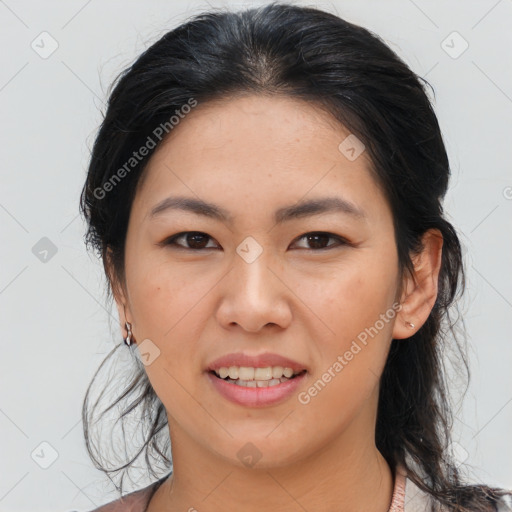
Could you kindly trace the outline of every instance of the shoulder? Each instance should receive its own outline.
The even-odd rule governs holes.
[[[445,506],[441,506],[432,496],[421,489],[410,479],[406,477],[405,482],[404,512],[424,512],[427,510],[438,510],[441,512],[451,512],[449,508]],[[509,496],[503,496],[495,502],[495,512],[512,512],[512,502]]]
[[[88,512],[144,512],[155,485],[154,483],[144,488],[133,492],[132,492],[116,500],[110,502]]]
[[[125,495],[118,499],[117,499],[88,512],[145,512],[153,495],[163,482],[171,476],[172,471],[146,487]]]
[[[404,511],[407,512],[424,512],[427,510],[431,510],[434,504],[434,500],[432,496],[424,491],[415,484],[412,480],[407,477],[405,480],[405,488]],[[441,512],[448,512],[446,507],[441,508]]]

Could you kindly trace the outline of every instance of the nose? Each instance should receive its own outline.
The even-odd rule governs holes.
[[[234,258],[232,267],[220,284],[220,304],[216,313],[218,322],[225,328],[231,328],[236,324],[248,332],[258,332],[265,326],[286,328],[290,323],[292,316],[290,305],[290,300],[293,295],[287,287],[276,265],[272,263],[271,258],[267,257],[266,251],[263,251],[258,258],[253,261],[249,262],[237,254]]]

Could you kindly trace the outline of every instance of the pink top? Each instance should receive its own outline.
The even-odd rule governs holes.
[[[392,496],[392,501],[388,512],[404,512],[405,493],[406,481],[406,474],[402,467],[398,466],[396,470],[394,488]]]
[[[405,469],[399,465],[396,469],[394,477],[394,485],[390,508],[389,507],[388,512],[423,512],[430,510],[433,502],[431,496],[423,491],[411,480],[407,476]],[[92,512],[145,512],[152,496],[156,490],[170,475],[170,473],[147,487],[124,496],[120,499],[97,508]],[[512,512],[509,502],[503,498],[498,504],[497,512]],[[444,506],[436,509],[444,512],[448,512],[448,508]]]
[[[126,495],[120,499],[97,508],[92,512],[144,512],[151,497],[152,491],[156,490],[157,484],[161,484],[169,475],[167,475],[156,482],[145,488]],[[388,512],[404,512],[405,495],[406,485],[406,473],[400,465],[396,470],[394,480],[394,487],[391,504]]]

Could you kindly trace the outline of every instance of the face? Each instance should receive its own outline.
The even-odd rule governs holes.
[[[379,381],[394,332],[399,300],[396,296],[400,279],[391,210],[370,172],[370,161],[365,150],[355,159],[348,140],[340,146],[350,132],[312,104],[281,97],[249,96],[197,105],[174,129],[152,157],[132,206],[125,249],[126,280],[123,293],[117,299],[121,319],[131,321],[133,335],[145,357],[147,376],[167,410],[173,450],[186,445],[233,464],[256,463],[262,467],[284,466],[340,442],[355,449],[373,439]],[[186,201],[170,203],[150,212],[167,199],[176,197],[213,204],[215,210],[186,208]]]

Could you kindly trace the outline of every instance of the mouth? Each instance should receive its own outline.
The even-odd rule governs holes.
[[[257,354],[238,352],[224,355],[209,364],[205,369],[210,383],[217,392],[226,399],[238,405],[246,407],[264,407],[276,405],[290,399],[297,390],[303,385],[309,371],[306,365],[282,355],[268,352]]]
[[[253,388],[264,388],[276,386],[294,379],[305,374],[307,370],[293,370],[292,368],[279,366],[255,367],[245,367],[231,366],[229,367],[221,367],[217,369],[210,370],[209,373],[213,376],[230,384],[242,387]]]

